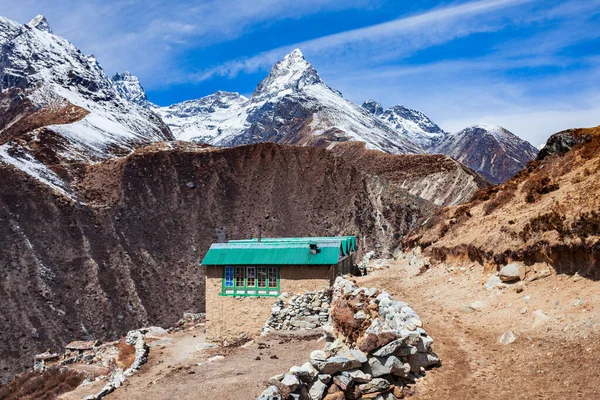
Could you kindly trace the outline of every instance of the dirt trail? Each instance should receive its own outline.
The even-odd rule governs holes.
[[[120,399],[127,400],[175,399],[234,400],[257,398],[265,388],[266,382],[270,377],[287,370],[293,365],[300,365],[308,360],[311,351],[323,347],[317,340],[322,334],[320,330],[301,332],[292,334],[278,333],[259,338],[241,347],[233,348],[207,348],[202,327],[193,330],[172,334],[150,342],[150,354],[148,363],[144,365],[141,371],[127,380],[124,385],[105,398],[112,400]],[[76,400],[96,392],[103,386],[104,382],[99,382],[62,396],[61,400]],[[225,358],[207,362],[216,355],[225,355]]]
[[[520,294],[513,288],[486,290],[482,284],[487,276],[482,274],[482,267],[460,268],[433,267],[420,275],[417,267],[410,267],[405,259],[389,263],[391,267],[357,279],[362,286],[386,288],[395,298],[408,302],[422,318],[426,330],[435,340],[433,347],[443,361],[442,367],[428,372],[426,377],[415,386],[416,397],[420,399],[551,399],[600,398],[600,344],[597,340],[600,323],[600,284],[586,279],[575,280],[566,276],[553,276],[527,284]],[[511,330],[518,338],[509,345],[498,344],[498,336]],[[534,310],[542,309],[549,318],[534,328]],[[473,305],[481,310],[464,308]]]

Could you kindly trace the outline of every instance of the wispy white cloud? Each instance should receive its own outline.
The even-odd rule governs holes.
[[[228,1],[214,0],[125,0],[121,1],[93,0],[22,0],[18,2],[11,0],[0,0],[0,15],[24,23],[37,14],[45,14],[56,33],[70,40],[85,52],[95,54],[104,68],[110,72],[131,69],[151,85],[155,82],[163,82],[169,74],[183,75],[185,71],[181,69],[181,57],[186,52],[235,39],[249,32],[257,26],[287,19],[295,19],[316,13],[335,10],[372,7],[378,3],[365,0],[348,0],[343,2],[330,0],[232,0]]]
[[[503,21],[496,15],[492,15],[492,21],[481,16],[503,9],[537,1],[535,0],[482,0],[463,4],[444,7],[378,24],[362,28],[350,30],[284,46],[261,53],[252,57],[231,61],[215,67],[192,74],[186,78],[197,82],[209,79],[215,76],[234,76],[242,72],[250,73],[267,68],[292,49],[299,48],[308,56],[326,57],[330,59],[345,56],[357,52],[364,58],[367,51],[371,62],[384,60],[410,54],[417,50],[446,42],[477,32],[495,31],[503,27]],[[475,21],[472,17],[481,18]]]

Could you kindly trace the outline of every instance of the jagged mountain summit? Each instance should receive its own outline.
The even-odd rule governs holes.
[[[53,32],[45,16],[43,15],[38,15],[35,17],[29,22],[27,24],[28,27],[37,29],[52,34]]]
[[[65,190],[64,180],[48,167],[59,163],[102,160],[117,154],[126,154],[141,145],[172,138],[170,131],[157,114],[121,96],[93,56],[86,56],[67,40],[54,34],[45,17],[39,15],[26,24],[22,25],[0,16],[0,160],[19,168],[61,191]]]
[[[147,98],[146,94],[137,77],[133,75],[128,71],[121,74],[117,73],[111,78],[115,91],[122,97],[131,101],[141,106],[148,107],[150,104]]]
[[[323,82],[314,68],[304,57],[300,50],[296,49],[274,65],[266,78],[260,82],[251,96],[247,98],[236,93],[218,92],[207,97],[157,109],[178,139],[199,141],[221,146],[230,146],[261,142],[272,142],[326,147],[336,142],[352,140],[366,142],[368,147],[391,153],[424,153],[422,149],[400,134],[393,128],[362,108],[344,99],[340,93]]]
[[[501,183],[509,179],[526,166],[527,162],[536,158],[538,151],[534,146],[502,127],[488,124],[477,124],[466,128],[458,132],[448,134],[440,144],[436,147],[435,151],[452,157],[481,174],[492,183]]]
[[[419,111],[410,109],[399,105],[384,110],[380,103],[373,100],[367,100],[361,106],[390,125],[409,140],[422,148],[428,152],[432,152],[441,141],[445,138],[446,134],[443,130],[423,113]]]

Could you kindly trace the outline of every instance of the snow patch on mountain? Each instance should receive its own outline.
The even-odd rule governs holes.
[[[9,146],[4,145],[0,147],[0,166],[3,162],[9,164],[24,172],[50,187],[52,189],[72,199],[74,199],[72,192],[62,180],[51,170],[46,166],[37,160],[32,155],[25,153],[13,154]]]
[[[155,108],[178,140],[193,141],[214,144],[224,137],[236,136],[251,125],[247,120],[247,107],[249,99],[239,93],[219,91],[211,95],[195,100],[191,100],[165,107]]]

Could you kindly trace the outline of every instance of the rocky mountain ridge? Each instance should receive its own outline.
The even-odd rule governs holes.
[[[411,140],[429,153],[433,153],[440,142],[448,135],[436,124],[423,113],[419,111],[410,109],[399,105],[384,110],[380,103],[373,100],[368,100],[363,103],[362,107],[389,124],[395,128],[398,132]]]
[[[38,16],[27,24],[22,25],[0,16],[0,143],[0,161],[13,165],[57,190],[66,194],[70,191],[63,172],[54,169],[53,165],[104,160],[112,156],[130,152],[137,147],[157,141],[174,139],[169,129],[156,113],[121,96],[93,56],[86,56],[64,38],[54,35],[45,17]]]
[[[451,156],[483,175],[492,182],[499,183],[511,177],[533,159],[537,153],[531,145],[503,128],[490,125],[482,124],[452,134],[444,131],[422,112],[401,106],[395,106],[384,110],[380,103],[373,100],[366,101],[360,108],[343,98],[340,92],[328,86],[320,77],[312,65],[305,59],[300,50],[296,49],[274,65],[268,76],[260,83],[248,99],[238,93],[220,92],[198,99],[168,106],[155,108],[179,139],[196,141],[221,146],[230,146],[268,141],[282,143],[328,147],[344,141],[358,141],[366,143],[366,147],[394,154],[443,154]]]
[[[338,91],[329,87],[320,77],[312,65],[306,61],[300,50],[296,49],[273,66],[269,74],[257,86],[249,99],[236,93],[221,92],[202,98],[166,107],[156,108],[179,139],[203,142],[219,146],[231,146],[269,141],[285,144],[314,145],[324,147],[333,142],[357,140],[366,142],[369,147],[396,154],[414,153],[419,154],[424,151],[362,108],[344,99]],[[198,111],[190,113],[190,108]]]
[[[369,101],[360,107],[344,99],[339,92],[327,85],[297,48],[276,64],[249,98],[236,93],[219,91],[211,95],[166,107],[158,107],[150,103],[137,77],[127,72],[108,78],[94,56],[85,56],[68,41],[54,34],[45,17],[39,16],[23,26],[2,17],[0,76],[0,106],[3,115],[0,119],[0,158],[68,195],[72,191],[69,185],[71,171],[57,171],[55,165],[92,160],[100,161],[115,155],[124,155],[138,147],[162,140],[180,139],[227,147],[262,142],[328,147],[344,141],[358,141],[366,143],[367,147],[393,154],[443,153],[454,157],[485,176],[493,182],[500,182],[511,176],[528,161],[532,154],[526,143],[515,137],[511,144],[488,135],[470,136],[467,142],[459,140],[464,135],[448,134],[421,112],[398,106],[385,110],[377,102]]]
[[[229,238],[246,238],[255,231],[256,224],[261,223],[266,236],[324,236],[345,233],[358,235],[365,250],[379,244],[379,251],[388,252],[412,226],[438,207],[432,202],[410,194],[410,187],[401,188],[401,178],[377,176],[376,171],[364,172],[331,151],[311,147],[285,146],[269,143],[222,149],[182,142],[154,144],[100,163],[81,163],[71,185],[76,192],[70,197],[66,197],[11,165],[0,164],[0,236],[7,245],[0,248],[0,297],[4,302],[0,312],[5,328],[0,331],[0,377],[5,378],[30,364],[30,356],[51,347],[58,348],[77,338],[113,339],[138,325],[170,325],[184,312],[202,312],[204,308],[204,275],[198,264],[215,237],[217,229],[224,230]],[[469,198],[475,188],[466,185],[464,198]],[[444,189],[441,185],[437,197],[443,198]]]
[[[502,127],[486,124],[477,124],[466,128],[458,132],[447,134],[441,142],[435,147],[435,151],[450,156],[478,172],[491,182],[496,184],[504,182],[512,177],[525,167],[528,162],[534,160],[538,153],[537,149],[533,146]]]

